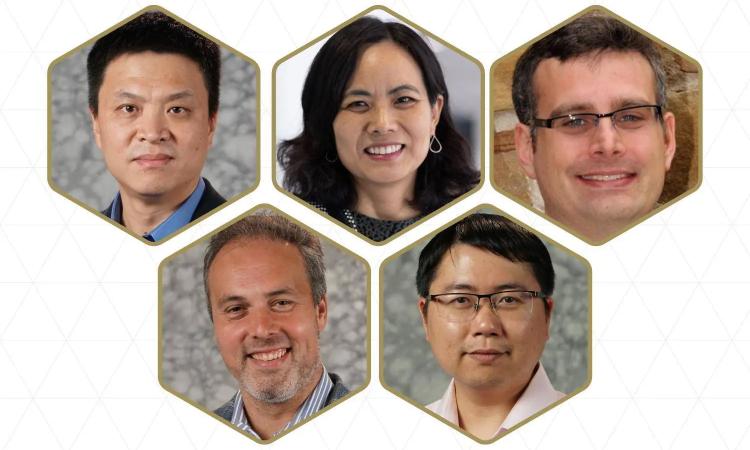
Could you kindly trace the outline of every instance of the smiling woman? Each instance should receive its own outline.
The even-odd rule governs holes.
[[[394,22],[385,22],[373,17],[365,17],[356,20],[334,34],[322,47],[312,62],[302,92],[303,129],[300,134],[279,144],[277,159],[284,172],[283,185],[287,190],[374,241],[384,240],[473,188],[479,182],[479,172],[472,166],[470,145],[458,130],[451,116],[448,91],[440,64],[426,42],[408,26]]]

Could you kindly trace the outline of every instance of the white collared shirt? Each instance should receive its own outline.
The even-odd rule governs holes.
[[[567,394],[555,390],[540,362],[535,374],[495,434],[495,436],[500,435],[517,424],[553,403],[563,398]],[[455,394],[455,381],[453,378],[442,398],[428,405],[428,409],[459,427],[459,418]]]

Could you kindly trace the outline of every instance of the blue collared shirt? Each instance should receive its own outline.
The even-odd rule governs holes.
[[[190,196],[166,219],[152,230],[142,235],[145,239],[153,242],[158,241],[181,228],[189,223],[196,210],[202,196],[205,190],[205,182],[201,177],[196,187]],[[110,219],[122,224],[122,204],[119,191],[113,201],[110,215]]]
[[[333,387],[333,383],[324,366],[323,372],[320,380],[313,391],[297,411],[291,420],[286,425],[286,426],[274,434],[274,436],[294,426],[304,420],[318,411],[323,407],[328,396]],[[234,409],[231,420],[233,425],[259,439],[261,439],[259,435],[253,430],[245,414],[241,391],[238,391],[235,396]]]

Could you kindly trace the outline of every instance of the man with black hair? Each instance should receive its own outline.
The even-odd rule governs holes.
[[[107,168],[116,180],[119,190],[111,204],[102,213],[150,241],[159,241],[225,202],[206,179],[200,176],[216,127],[219,99],[220,53],[217,45],[179,22],[158,11],[149,11],[102,37],[94,44],[87,61],[90,113],[95,141],[102,151]]]
[[[522,421],[564,397],[564,393],[554,390],[540,361],[549,333],[549,326],[554,303],[551,297],[554,286],[554,271],[548,251],[537,236],[499,215],[473,214],[437,234],[420,253],[416,281],[419,298],[418,304],[426,337],[439,364],[453,379],[442,398],[427,406],[430,410],[480,439],[487,440],[502,434]]]
[[[521,167],[529,177],[536,180],[543,200],[545,214],[595,243],[600,243],[632,225],[655,208],[663,189],[665,177],[675,153],[675,116],[666,109],[666,78],[659,53],[649,38],[615,19],[592,13],[574,20],[530,46],[519,59],[513,74],[512,97],[519,123],[515,128],[515,146]]]

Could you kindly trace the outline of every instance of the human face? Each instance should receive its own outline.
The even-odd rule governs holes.
[[[264,403],[281,403],[307,396],[317,383],[322,372],[318,335],[327,322],[327,301],[324,296],[316,306],[313,302],[312,293],[302,256],[293,244],[263,239],[231,241],[218,252],[208,273],[208,282],[215,337],[221,355],[230,372],[240,383],[243,393]]]
[[[334,120],[333,125],[338,157],[343,165],[352,175],[358,187],[369,185],[381,186],[401,183],[412,191],[417,170],[427,156],[431,137],[434,133],[442,111],[443,99],[441,95],[431,105],[419,66],[405,50],[393,42],[385,41],[373,45],[363,52],[342,99],[340,110]]]
[[[548,337],[549,317],[553,304],[549,298],[549,309],[545,311],[543,300],[535,297],[528,320],[509,320],[492,312],[486,300],[482,301],[480,309],[471,321],[459,323],[447,321],[432,309],[440,306],[430,302],[427,314],[422,316],[425,333],[437,361],[446,373],[454,377],[457,387],[478,390],[498,390],[513,393],[517,393],[526,386],[541,355]],[[457,292],[484,294],[510,289],[539,291],[540,287],[529,265],[525,263],[516,263],[480,248],[460,243],[451,247],[442,258],[430,287],[430,294]],[[420,297],[419,303],[420,313],[426,300]]]
[[[210,116],[208,110],[208,94],[200,69],[194,61],[178,54],[160,54],[148,51],[123,54],[110,62],[105,71],[103,81],[98,94],[98,112],[91,114],[94,137],[103,154],[108,169],[117,181],[122,196],[146,199],[182,201],[192,192],[198,182],[215,130],[216,116]]]
[[[662,191],[665,175],[669,169],[675,149],[675,124],[673,115],[665,111],[662,124],[657,120],[636,130],[619,130],[612,126],[611,119],[602,119],[596,129],[584,136],[569,136],[555,129],[537,128],[535,142],[531,139],[529,127],[520,124],[516,128],[516,144],[521,164],[528,176],[537,180],[545,205],[545,213],[591,238],[598,239],[620,230],[654,209]],[[655,76],[647,60],[637,52],[621,52],[609,51],[595,56],[585,56],[562,62],[555,58],[542,60],[535,72],[533,82],[537,100],[537,117],[546,118],[572,113],[594,112],[605,113],[629,106],[655,104]]]

